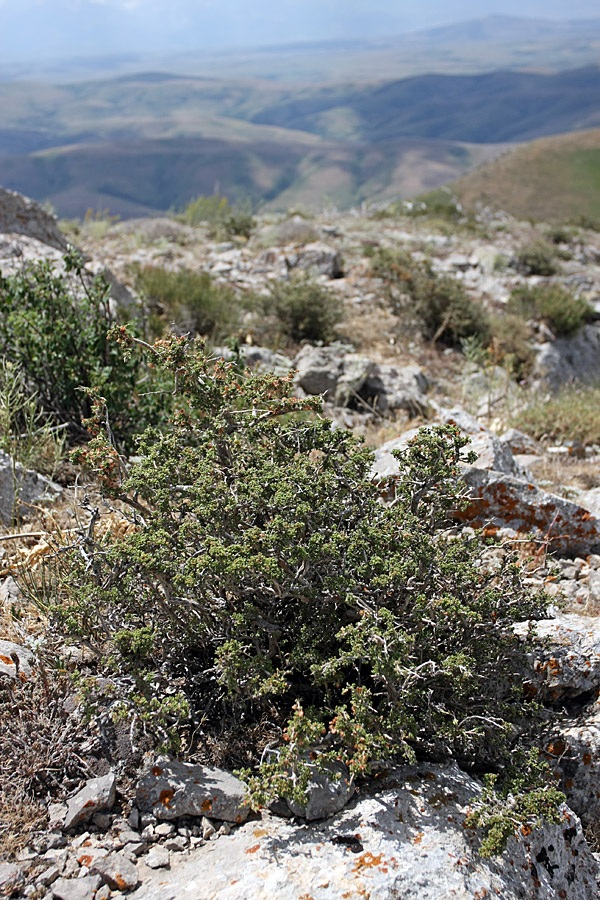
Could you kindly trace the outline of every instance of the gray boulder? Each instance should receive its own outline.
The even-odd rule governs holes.
[[[294,815],[304,818],[308,821],[328,818],[343,809],[354,794],[354,784],[350,777],[346,766],[340,763],[328,762],[321,768],[313,764],[311,766],[311,779],[307,788],[308,798],[304,805],[291,800],[287,801],[290,810]]]
[[[560,338],[540,344],[537,348],[537,355],[531,380],[545,383],[553,390],[571,381],[596,382],[600,371],[600,324],[594,323],[584,326],[575,336],[568,338]]]
[[[111,772],[107,775],[89,780],[83,788],[73,797],[68,801],[66,814],[63,827],[65,831],[91,819],[94,814],[111,808],[116,800],[116,775]]]
[[[59,228],[55,217],[46,212],[39,204],[17,192],[0,188],[0,234],[23,235],[38,241],[63,253],[67,248],[67,241]]]
[[[140,882],[139,872],[136,866],[122,853],[113,853],[92,863],[90,870],[93,875],[99,875],[103,882],[113,891],[127,892],[136,888]]]
[[[20,645],[4,640],[0,640],[0,676],[7,676],[12,679],[28,680],[31,676],[34,659],[33,653]]]
[[[464,828],[464,818],[474,799],[481,794],[481,783],[452,764],[397,768],[382,779],[377,795],[364,797],[331,819],[298,829],[291,822],[264,814],[261,822],[247,822],[228,837],[195,849],[187,856],[173,855],[170,870],[144,873],[144,885],[132,895],[132,900],[173,900],[182,896],[197,896],[207,900],[300,900],[309,896],[321,900],[372,898],[379,900],[430,900],[499,897],[506,900],[597,900],[599,866],[585,842],[579,819],[564,806],[560,825],[544,825],[528,834],[516,833],[501,856],[485,860],[477,853],[481,834]]]
[[[292,252],[286,252],[285,259],[288,269],[312,270],[331,279],[343,277],[343,264],[341,254],[335,249],[322,242],[314,242],[303,246]]]
[[[344,372],[344,363],[345,351],[338,346],[315,347],[307,345],[301,349],[293,362],[293,367],[297,370],[296,383],[308,395],[326,394],[331,400],[335,394],[338,382]]]
[[[228,772],[215,768],[181,762],[160,756],[138,783],[136,790],[136,804],[140,811],[150,812],[158,818],[169,820],[184,815],[200,815],[235,823],[243,822],[248,817],[249,807],[245,805],[246,790],[244,784]]]
[[[96,892],[101,885],[101,878],[97,875],[89,875],[72,879],[60,878],[53,883],[51,887],[52,896],[57,900],[92,900]]]
[[[14,464],[8,455],[0,450],[0,520],[5,524],[9,524],[13,521],[15,514],[24,518],[30,511],[30,506],[56,499],[62,492],[62,488],[43,476],[38,474],[33,471],[24,469],[19,463]]]

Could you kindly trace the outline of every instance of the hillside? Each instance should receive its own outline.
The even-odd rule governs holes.
[[[503,209],[520,218],[532,218],[542,221],[589,220],[596,223],[600,221],[600,129],[542,139],[511,150],[500,158],[464,176],[451,186],[464,207],[474,209],[479,203],[495,209]]]

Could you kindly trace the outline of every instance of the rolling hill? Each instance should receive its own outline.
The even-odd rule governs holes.
[[[462,204],[468,208],[475,208],[479,204],[505,210],[516,217],[558,222],[571,220],[600,224],[600,128],[587,131],[541,139],[512,149],[499,158],[466,175],[451,185]]]

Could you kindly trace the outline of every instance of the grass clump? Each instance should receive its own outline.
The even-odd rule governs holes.
[[[264,314],[274,318],[275,339],[282,338],[286,341],[297,343],[304,340],[327,343],[335,339],[337,327],[341,321],[343,313],[342,301],[338,296],[307,276],[291,276],[290,281],[278,281],[270,283],[267,295],[258,299]]]
[[[523,319],[532,319],[545,322],[557,337],[570,337],[577,333],[589,318],[592,310],[588,302],[583,298],[575,296],[571,291],[559,284],[543,284],[534,286],[526,285],[515,289],[512,293],[507,307],[508,311],[519,316]]]
[[[370,478],[373,455],[349,433],[318,417],[319,399],[291,397],[292,379],[241,372],[235,365],[208,359],[200,345],[173,336],[148,350],[153,365],[176,381],[177,409],[169,429],[145,431],[137,445],[137,458],[126,473],[116,463],[109,435],[102,432],[105,410],[98,403],[96,423],[101,432],[85,451],[85,463],[98,473],[104,492],[131,510],[131,528],[106,531],[102,539],[86,529],[85,555],[74,548],[54,560],[55,596],[44,608],[58,628],[99,650],[97,670],[133,737],[142,726],[140,710],[158,709],[169,745],[184,755],[205,758],[219,741],[226,759],[244,767],[254,805],[281,795],[303,800],[308,780],[307,751],[322,762],[342,760],[356,778],[376,759],[450,758],[490,771],[503,770],[519,744],[533,739],[536,707],[522,696],[522,671],[532,644],[514,634],[515,622],[543,617],[547,598],[531,592],[508,553],[494,567],[486,564],[488,548],[477,535],[449,539],[447,528],[452,510],[461,503],[457,464],[467,441],[452,425],[423,432],[399,458],[400,475],[376,486]],[[122,330],[118,338],[129,347],[136,342]],[[382,491],[394,501],[383,506]]]
[[[573,441],[585,446],[600,445],[600,385],[578,385],[566,385],[556,395],[542,399],[536,399],[517,414],[514,418],[514,424],[538,440],[544,439],[558,442]]]
[[[459,281],[447,275],[437,276],[428,262],[416,262],[407,252],[380,248],[371,253],[371,273],[385,281],[387,297],[395,314],[414,319],[426,339],[436,343],[459,348],[465,339],[475,337],[484,342],[488,341],[490,334],[489,319],[485,310],[469,296]]]
[[[154,337],[160,335],[172,325],[179,331],[215,338],[229,335],[236,328],[241,304],[231,288],[214,282],[209,273],[183,269],[173,272],[158,266],[149,266],[138,269],[135,275],[135,287],[144,300],[147,310],[149,328]]]

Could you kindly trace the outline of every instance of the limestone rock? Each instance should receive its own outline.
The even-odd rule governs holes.
[[[311,765],[311,779],[307,788],[308,796],[306,804],[300,804],[294,801],[288,800],[288,805],[292,813],[309,821],[328,818],[343,809],[354,794],[354,784],[350,778],[347,768],[342,763],[327,763],[324,770],[315,765]]]
[[[115,801],[116,795],[116,775],[111,772],[106,775],[98,778],[90,779],[78,793],[68,801],[67,813],[63,825],[65,831],[91,819],[94,813],[111,808]]]
[[[264,814],[262,822],[247,822],[227,838],[198,847],[187,856],[173,856],[170,871],[149,872],[131,900],[171,900],[188,895],[213,900],[297,900],[308,896],[318,900],[357,900],[369,897],[379,900],[438,900],[451,897],[460,900],[488,897],[517,900],[597,900],[599,867],[584,839],[579,821],[565,806],[561,825],[545,825],[526,836],[513,837],[501,857],[485,860],[478,855],[480,835],[463,827],[464,818],[472,799],[481,793],[481,784],[452,765],[402,768],[391,771],[377,795],[363,798],[329,820],[300,828],[287,821]]]
[[[168,868],[170,859],[170,856],[168,850],[161,846],[154,846],[148,853],[144,859],[145,864],[152,869]]]
[[[119,891],[126,892],[134,889],[139,885],[140,881],[139,873],[137,867],[124,855],[120,853],[114,853],[93,863],[90,869],[93,874],[99,875],[103,882],[108,885],[112,891]]]
[[[461,467],[461,475],[470,492],[473,499],[467,508],[456,514],[459,519],[486,530],[488,534],[497,534],[503,531],[521,537],[532,535],[536,540],[547,541],[552,551],[562,554],[587,554],[600,544],[600,520],[595,518],[588,510],[565,498],[548,493],[530,482],[524,481],[503,473],[465,465]]]
[[[296,382],[306,394],[313,395],[319,394],[334,395],[338,381],[343,373],[343,367],[344,351],[335,346],[317,347],[306,345],[295,358],[293,366],[297,371]]]
[[[162,757],[158,759],[148,772],[138,782],[136,792],[136,805],[142,811],[150,811],[159,819],[173,819],[183,815],[206,815],[216,819],[239,823],[245,821],[250,811],[244,803],[246,793],[244,784],[228,772],[215,768],[181,762]]]
[[[0,895],[10,897],[21,885],[23,881],[23,875],[20,868],[16,865],[6,862],[0,862]]]
[[[287,265],[290,269],[312,270],[331,279],[343,277],[343,264],[341,255],[338,250],[330,247],[323,242],[314,242],[303,246],[294,251],[286,253],[285,257]]]
[[[3,640],[0,640],[0,676],[4,675],[13,679],[28,680],[31,676],[34,657],[31,651],[15,643]]]
[[[600,324],[595,323],[586,325],[573,337],[561,338],[538,345],[537,356],[531,380],[545,383],[553,390],[571,381],[592,382],[597,380],[600,369]]]
[[[574,614],[560,614],[554,618],[535,622],[535,630],[537,647],[531,660],[536,676],[534,686],[542,697],[556,700],[562,697],[574,698],[592,691],[597,692],[600,687],[600,617],[583,616]],[[520,623],[516,628],[517,633],[525,634],[529,623]]]
[[[101,884],[101,878],[97,875],[88,875],[83,877],[71,878],[60,878],[53,883],[51,887],[52,894],[55,900],[91,900]]]
[[[17,192],[0,188],[0,234],[19,234],[27,236],[62,252],[66,251],[67,247],[66,239],[59,229],[56,219],[42,208],[39,204]]]
[[[0,520],[6,524],[12,522],[15,513],[24,517],[28,515],[30,505],[36,505],[57,498],[62,492],[61,487],[43,476],[24,468],[18,463],[14,464],[8,455],[0,451]]]

